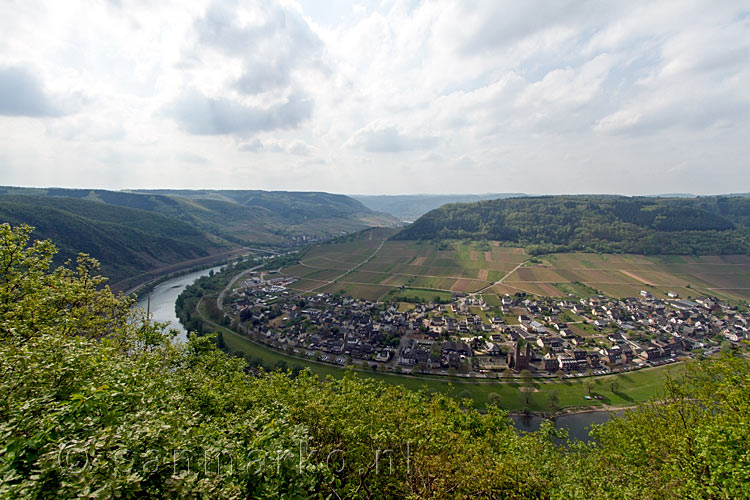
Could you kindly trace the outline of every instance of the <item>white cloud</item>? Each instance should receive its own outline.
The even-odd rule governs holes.
[[[400,131],[396,126],[373,122],[365,127],[355,132],[347,144],[353,147],[362,149],[365,151],[375,153],[396,153],[433,148],[438,142],[438,138],[434,136],[417,135],[407,134]]]
[[[299,140],[294,140],[289,142],[270,139],[262,141],[257,138],[254,138],[249,141],[239,145],[238,150],[242,152],[250,152],[257,153],[261,152],[280,153],[285,153],[298,156],[310,156],[318,148]]]
[[[57,99],[46,92],[41,81],[28,68],[8,66],[9,67],[0,67],[0,115],[11,116],[46,117],[54,117],[66,114],[66,106]]]
[[[360,192],[461,191],[569,192],[748,191],[745,167],[750,129],[750,17],[741,3],[697,0],[637,1],[620,4],[585,1],[482,2],[397,0],[350,2],[200,0],[145,3],[138,0],[49,2],[19,2],[0,19],[0,154],[3,160],[0,183],[82,185],[101,187],[242,187]]]
[[[245,135],[263,131],[296,127],[303,121],[309,117],[312,111],[312,102],[304,96],[293,94],[278,102],[266,107],[247,105],[239,100],[221,97],[211,98],[195,91],[187,91],[179,96],[164,109],[165,114],[173,118],[188,133],[199,135],[217,135],[232,134]]]

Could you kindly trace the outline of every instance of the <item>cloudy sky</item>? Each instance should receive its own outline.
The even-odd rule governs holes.
[[[750,191],[750,5],[745,1],[465,1],[392,0],[353,2],[339,0],[239,1],[67,1],[0,0],[0,185],[124,188],[156,187],[288,189],[367,194],[524,192],[531,193],[713,193]]]

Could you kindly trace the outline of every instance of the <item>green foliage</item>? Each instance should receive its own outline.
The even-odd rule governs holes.
[[[60,247],[60,252],[56,259],[56,264],[62,264],[65,260],[75,258],[79,251],[84,251],[105,264],[104,270],[114,281],[165,265],[207,256],[229,246],[209,240],[205,234],[182,222],[137,209],[110,206],[99,202],[81,199],[17,196],[0,197],[0,221],[16,225],[27,224],[35,226],[33,237],[40,240],[53,238]]]
[[[81,255],[75,269],[50,268],[56,248],[49,242],[28,243],[31,227],[12,228],[0,224],[0,403],[0,498],[411,498],[517,498],[747,498],[750,475],[750,361],[730,354],[691,365],[683,378],[668,381],[663,401],[641,408],[597,429],[595,444],[557,447],[553,439],[560,435],[547,422],[538,433],[517,434],[505,414],[489,403],[487,413],[477,412],[469,399],[460,403],[449,397],[357,377],[351,372],[340,379],[321,380],[306,370],[249,373],[247,362],[216,350],[214,336],[191,336],[187,344],[172,344],[169,333],[133,313],[131,300],[113,295],[96,272],[96,261]]]
[[[663,400],[645,405],[594,430],[595,444],[577,447],[567,460],[567,469],[563,473],[569,477],[560,494],[559,498],[714,498],[729,499],[750,498],[750,468],[750,435],[747,431],[750,426],[750,363],[747,359],[726,354],[721,357],[690,364],[682,378],[667,381]]]
[[[621,252],[648,254],[750,254],[750,198],[705,197],[693,199],[632,198],[611,196],[550,196],[502,199],[462,204],[448,204],[426,214],[396,235],[394,239],[449,239],[496,240],[512,245],[524,246],[531,255],[579,250],[616,253]]]
[[[64,268],[48,271],[55,249],[49,242],[26,246],[30,228],[11,229],[2,225],[2,322],[0,406],[0,498],[120,497],[265,498],[335,497],[348,498],[472,498],[544,496],[549,471],[532,464],[555,450],[544,436],[517,436],[502,412],[493,411],[486,415],[463,408],[445,396],[420,393],[351,376],[324,382],[302,370],[295,379],[283,372],[246,376],[245,362],[216,351],[212,338],[193,338],[185,345],[173,345],[159,327],[132,316],[129,300],[113,296],[90,272],[96,264],[85,257],[75,273]]]

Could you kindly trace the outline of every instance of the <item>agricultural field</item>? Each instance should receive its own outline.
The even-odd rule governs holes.
[[[349,236],[344,240],[312,247],[300,260],[298,264],[282,269],[282,273],[300,278],[292,287],[298,291],[342,293],[373,300],[391,297],[434,297],[438,291],[441,297],[454,293],[482,293],[486,300],[495,302],[492,297],[521,292],[539,296],[573,296],[584,297],[602,294],[618,298],[638,296],[643,289],[663,299],[670,291],[682,298],[710,295],[732,302],[750,300],[750,256],[655,256],[583,253],[555,254],[531,258],[520,248],[503,247],[497,242],[452,240],[448,241],[392,241],[388,239],[395,230],[375,229]]]
[[[533,293],[543,287],[548,291],[552,291],[551,287],[557,289],[560,295],[571,293],[578,295],[594,292],[600,292],[613,297],[637,296],[641,290],[647,290],[655,296],[665,298],[668,292],[673,292],[686,299],[700,295],[711,295],[731,301],[750,300],[750,256],[655,256],[572,253],[550,255],[539,258],[537,263],[530,263],[528,267],[522,267],[504,280],[504,285],[515,286]]]
[[[300,260],[298,264],[281,269],[281,273],[299,278],[290,288],[300,291],[340,293],[373,300],[394,296],[411,298],[439,296],[446,299],[450,297],[450,293],[473,293],[490,288],[527,259],[522,249],[501,247],[493,242],[427,242],[391,241],[387,239],[393,232],[388,230],[378,229],[366,231],[345,240],[313,247]]]

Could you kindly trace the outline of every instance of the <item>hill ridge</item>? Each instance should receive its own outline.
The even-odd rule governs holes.
[[[549,195],[501,199],[467,203],[448,204],[427,213],[395,235],[394,239],[412,240],[425,239],[456,239],[493,240],[524,247],[532,254],[574,251],[624,252],[646,254],[750,254],[750,198],[719,196],[692,198],[671,198],[629,197],[613,195]]]

